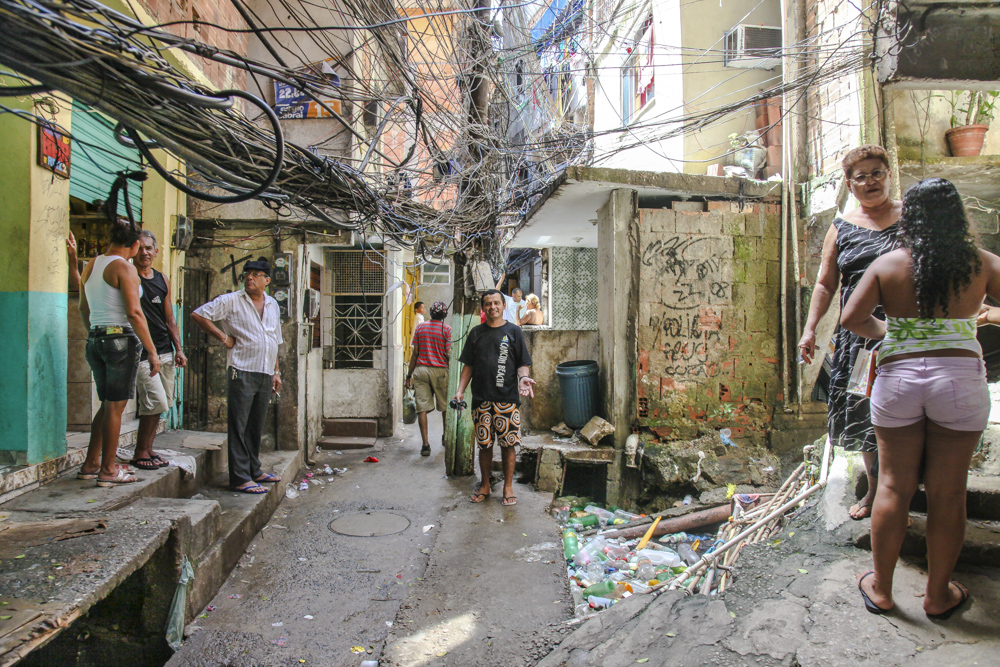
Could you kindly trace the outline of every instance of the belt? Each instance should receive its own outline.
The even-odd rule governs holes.
[[[90,332],[93,335],[104,335],[127,334],[133,334],[134,332],[130,326],[97,326],[91,327]]]

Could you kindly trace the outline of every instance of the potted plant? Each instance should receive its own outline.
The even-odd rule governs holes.
[[[761,142],[761,136],[759,132],[750,132],[743,134],[734,133],[729,135],[730,145],[732,149],[733,161],[735,165],[742,167],[746,170],[751,178],[755,177],[756,173],[762,168],[766,160],[766,151]]]
[[[950,105],[952,112],[950,122],[952,128],[946,131],[945,136],[953,156],[978,156],[982,150],[985,137],[995,113],[999,91],[972,91],[964,92],[952,91],[946,99]]]

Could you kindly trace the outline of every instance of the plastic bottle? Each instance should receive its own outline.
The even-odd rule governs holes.
[[[650,558],[642,557],[637,561],[636,579],[640,581],[647,581],[655,578],[656,574],[655,568],[649,559]]]
[[[582,618],[590,614],[592,610],[588,603],[582,603],[575,606],[574,611],[576,618]]]
[[[611,542],[604,549],[604,553],[608,556],[610,560],[625,559],[627,558],[630,552],[627,548],[619,544]]]
[[[688,543],[682,543],[677,546],[677,552],[686,564],[690,566],[700,560],[700,556],[692,548]]]
[[[604,509],[591,505],[585,506],[585,511],[597,516],[600,523],[604,527],[608,522],[615,518],[615,514]]]
[[[653,565],[671,567],[678,565],[682,562],[681,557],[675,551],[665,548],[662,550],[651,550],[645,549],[637,551],[636,555],[639,559],[648,558]]]
[[[605,579],[606,573],[604,565],[598,560],[595,560],[586,565],[586,573],[588,578],[592,581],[601,581]]]
[[[599,517],[593,514],[587,514],[582,516],[572,517],[569,520],[570,524],[586,528],[597,527],[600,524]]]
[[[629,582],[616,582],[614,592],[612,593],[613,599],[619,599],[630,596],[635,592]]]
[[[629,585],[633,594],[638,595],[646,594],[651,591],[651,587],[646,583],[637,579],[629,582]]]
[[[605,580],[592,585],[583,590],[583,596],[585,600],[593,596],[606,597],[612,593],[615,589],[615,582],[609,580]]]
[[[588,601],[590,608],[599,610],[608,608],[614,604],[614,600],[605,597],[595,596],[591,596]]]
[[[631,522],[638,518],[638,515],[630,513],[624,510],[620,509],[614,512],[614,516],[618,519],[623,519],[627,523]]]
[[[564,553],[566,560],[572,559],[579,550],[578,539],[576,532],[573,530],[566,530],[563,535]]]

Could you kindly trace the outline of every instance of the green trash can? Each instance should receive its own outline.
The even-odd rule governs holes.
[[[584,426],[598,412],[598,375],[599,371],[598,362],[591,360],[575,360],[557,364],[556,373],[560,383],[563,411],[563,416],[566,426],[575,430]]]

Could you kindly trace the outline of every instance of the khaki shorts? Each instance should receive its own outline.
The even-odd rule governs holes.
[[[138,373],[136,387],[137,415],[141,416],[162,414],[172,407],[174,398],[174,388],[175,370],[173,354],[160,354],[161,367],[159,373],[153,377],[149,377],[150,369],[148,359],[139,362]]]
[[[416,412],[429,412],[435,409],[445,412],[448,401],[448,368],[419,365],[414,368],[412,376],[412,383],[415,394]]]

